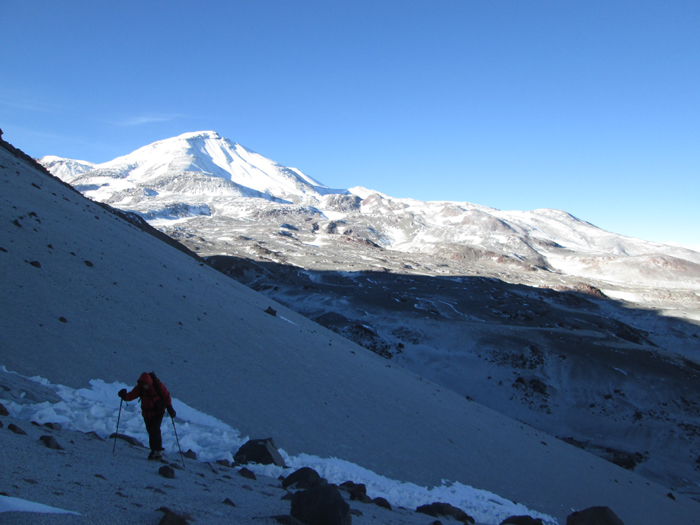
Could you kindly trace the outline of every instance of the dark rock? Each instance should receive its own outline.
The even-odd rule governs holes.
[[[59,321],[63,323],[67,323],[68,322],[66,318],[62,316],[60,318],[59,316]]]
[[[166,478],[171,479],[175,477],[175,472],[173,468],[172,468],[168,465],[164,465],[158,470],[159,474]]]
[[[294,494],[290,492],[286,492],[286,494],[280,499],[283,500],[292,500],[294,495]]]
[[[8,424],[8,429],[16,434],[21,435],[27,435],[27,434],[24,430],[17,426],[13,423]]]
[[[347,481],[342,484],[339,488],[346,491],[350,494],[351,500],[355,500],[359,501],[363,503],[370,503],[373,501],[366,494],[366,484],[358,484],[351,481]]]
[[[352,521],[349,504],[342,497],[337,487],[330,485],[321,485],[307,491],[296,492],[292,500],[290,515],[308,525],[350,525]]]
[[[216,463],[222,466],[227,467],[231,467],[230,461],[225,459],[220,459],[222,460],[217,460]]]
[[[276,516],[272,516],[269,518],[273,519],[279,523],[285,525],[306,525],[297,519],[290,515],[278,515]]]
[[[4,426],[1,420],[0,422],[0,428],[3,428]]]
[[[536,519],[529,516],[512,516],[502,521],[500,525],[543,525],[543,521],[540,519]]]
[[[255,480],[257,479],[254,473],[248,469],[244,467],[239,470],[239,474],[243,477],[248,479]]]
[[[48,422],[44,424],[44,426],[50,429],[59,431],[63,428],[62,427],[59,423],[54,423]]]
[[[196,460],[197,458],[197,456],[195,452],[190,449],[187,452],[183,453],[183,456],[189,459],[193,459]]]
[[[268,307],[265,311],[265,313],[270,314],[268,315],[276,316],[276,310],[275,310],[270,307]]]
[[[9,416],[9,412],[8,411],[4,405],[0,404],[0,416]]]
[[[104,439],[99,436],[96,432],[92,431],[88,432],[85,435],[97,440],[101,441],[105,441]]]
[[[84,263],[89,267],[93,267],[94,265],[91,261],[87,260],[85,260]]]
[[[668,499],[669,497],[670,499],[675,501],[676,499],[672,492],[669,492],[667,495]]]
[[[234,461],[240,464],[254,463],[263,464],[273,464],[282,467],[286,467],[283,460],[276,447],[272,438],[251,440],[241,446],[234,456]]]
[[[391,505],[386,499],[381,497],[377,497],[370,501],[373,503],[379,506],[389,510],[393,510]]]
[[[114,434],[114,433],[109,436],[109,439],[113,439],[115,438],[123,440],[130,444],[130,445],[145,448],[143,444],[135,438],[127,435],[121,434]]]
[[[624,524],[609,507],[598,506],[575,512],[567,517],[566,525],[624,525]]]
[[[235,503],[228,498],[227,498],[221,503],[228,505],[233,506],[231,507],[236,507]]]
[[[160,520],[158,525],[189,525],[186,517],[178,514],[172,511],[166,507],[162,507],[156,510],[162,512],[165,514]]]
[[[460,509],[453,506],[447,503],[436,502],[429,505],[424,505],[417,508],[415,512],[426,514],[430,516],[437,517],[441,516],[452,517],[464,523],[475,523],[475,520]]]
[[[29,262],[29,264],[37,268],[41,268],[42,267],[40,262],[38,261],[33,261]]]
[[[63,450],[63,449],[53,436],[45,435],[39,438],[45,445],[47,447],[51,449],[58,450]]]
[[[363,515],[363,514],[360,510],[351,508],[350,513],[355,516],[362,517]]]
[[[302,467],[288,476],[281,484],[285,488],[296,484],[297,488],[306,490],[316,487],[321,481],[321,476],[314,470],[308,467]]]

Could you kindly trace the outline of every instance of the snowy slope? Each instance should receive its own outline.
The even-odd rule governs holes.
[[[3,316],[0,320],[0,364],[23,375],[38,375],[73,388],[84,388],[92,380],[133,382],[143,370],[155,369],[177,398],[250,436],[273,437],[287,453],[338,457],[388,477],[421,485],[439,485],[445,479],[487,490],[563,521],[572,509],[607,504],[627,523],[700,523],[700,505],[684,497],[667,498],[668,490],[444,389],[365,350],[162,243],[0,149],[0,248]],[[272,305],[278,316],[264,313]]]

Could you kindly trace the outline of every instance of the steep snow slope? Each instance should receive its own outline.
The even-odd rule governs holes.
[[[683,497],[667,498],[668,490],[426,381],[353,344],[154,239],[8,153],[0,149],[0,259],[3,268],[0,285],[3,315],[0,321],[0,364],[25,375],[37,374],[72,387],[84,387],[90,379],[132,381],[144,370],[156,369],[176,394],[196,409],[212,415],[252,436],[273,436],[291,455],[300,452],[343,458],[390,477],[433,486],[445,478],[485,489],[562,519],[573,509],[606,504],[628,523],[700,523],[700,505]],[[264,312],[270,305],[279,312],[276,318]]]

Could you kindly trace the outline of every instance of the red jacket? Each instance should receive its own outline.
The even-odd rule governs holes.
[[[154,387],[153,382],[149,373],[143,372],[140,377],[135,388],[124,396],[124,400],[129,401],[133,400],[137,398],[141,398],[141,406],[144,419],[151,419],[157,416],[161,416],[165,413],[165,409],[172,406],[170,393],[162,382],[158,381],[158,388]]]

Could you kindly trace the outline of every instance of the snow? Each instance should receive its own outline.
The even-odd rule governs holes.
[[[9,512],[26,512],[33,513],[56,514],[64,514],[81,515],[78,513],[38,503],[29,501],[23,499],[5,496],[0,496],[0,513]]]
[[[416,508],[421,505],[439,501],[450,503],[462,509],[481,523],[498,524],[509,516],[526,514],[542,518],[547,523],[556,524],[554,518],[530,510],[487,491],[478,490],[460,483],[445,482],[440,486],[429,488],[390,479],[342,459],[320,457],[303,453],[292,456],[280,449],[281,455],[289,469],[274,466],[248,465],[249,470],[271,477],[285,476],[302,467],[311,467],[330,482],[338,484],[348,481],[366,484],[369,497],[385,497],[393,507]],[[27,378],[53,390],[63,400],[57,403],[44,402],[34,404],[18,403],[0,398],[12,417],[39,423],[60,423],[64,428],[86,433],[93,431],[105,440],[116,430],[119,417],[119,433],[134,437],[143,443],[149,443],[138,402],[124,403],[121,409],[117,392],[123,388],[129,389],[133,386],[118,382],[108,384],[101,380],[90,380],[90,388],[72,389],[62,385],[54,385],[40,377]],[[178,414],[175,420],[180,446],[184,451],[191,449],[196,453],[199,461],[212,462],[223,459],[233,461],[232,451],[238,450],[249,438],[241,436],[240,432],[219,420],[190,407],[173,396],[173,406]],[[166,422],[162,427],[163,443],[166,453],[177,458],[178,448],[174,427]],[[27,512],[66,512],[59,509],[43,510],[40,504],[19,505],[0,499],[0,511],[20,510]],[[0,375],[9,373],[4,366],[0,366]],[[126,446],[118,441],[117,446]]]

